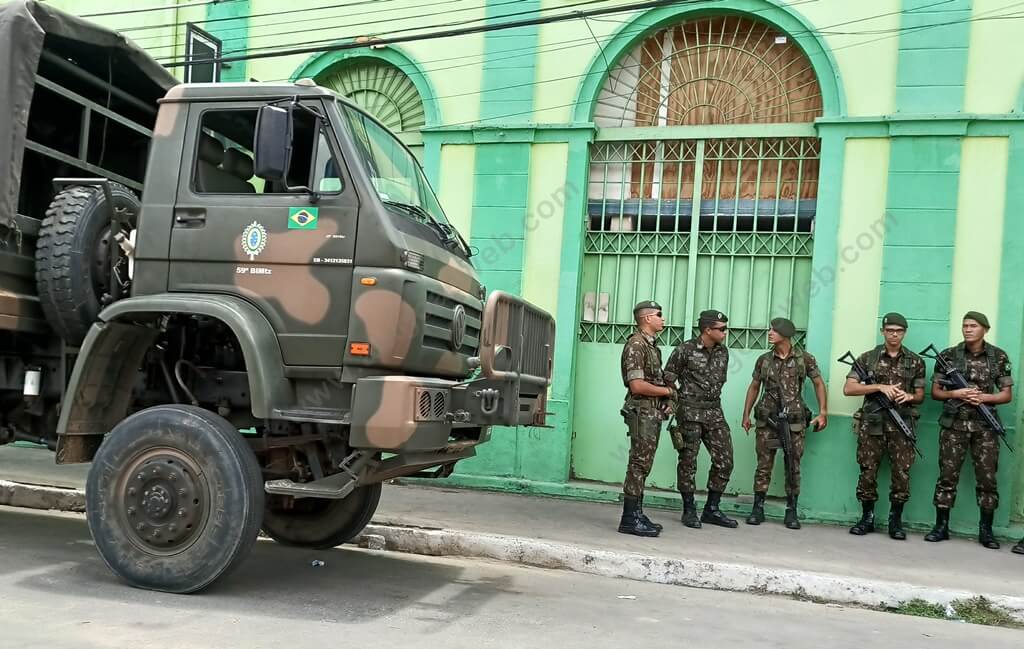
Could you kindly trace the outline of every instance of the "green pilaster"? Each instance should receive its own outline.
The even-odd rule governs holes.
[[[937,4],[934,0],[903,0],[901,19],[901,30],[897,71],[896,108],[898,113],[948,113],[961,111],[964,103],[972,0],[954,0]]]
[[[527,122],[531,120],[536,64],[536,47],[538,43],[538,26],[532,25],[512,29],[491,31],[485,34],[480,116],[482,121]],[[493,24],[529,18],[533,15],[524,12],[539,12],[541,0],[526,0],[512,4],[505,1],[488,0],[486,12],[487,24]],[[519,14],[510,18],[501,17],[512,13]],[[519,52],[519,56],[510,55],[509,52]]]
[[[999,342],[1014,363],[1014,377],[1018,384],[1015,388],[1015,402],[1001,407],[1009,439],[1016,439],[1015,449],[1021,448],[1019,423],[1024,412],[1024,399],[1019,398],[1021,387],[1022,337],[1024,333],[1024,289],[1020,280],[1024,275],[1024,255],[1019,254],[1024,248],[1024,226],[1019,218],[1024,211],[1024,186],[1018,179],[1024,178],[1024,124],[1011,133],[1009,143],[1007,189],[1004,217],[1002,265],[1000,279],[998,322],[1002,332]],[[1007,496],[1002,501],[1010,506],[1001,506],[997,514],[997,524],[1002,525],[1006,515],[1012,520],[1024,518],[1024,454],[1019,452],[1013,455],[1003,453],[999,477],[1001,488]]]
[[[251,0],[241,0],[234,2],[208,4],[206,20],[217,20],[200,25],[203,29],[223,42],[222,55],[227,56],[240,53],[248,48],[249,16],[251,12]],[[236,82],[249,81],[246,72],[247,60],[225,63],[221,72],[221,82]]]
[[[900,311],[906,314],[911,325],[912,341],[923,348],[929,341],[941,346],[948,341],[950,299],[962,138],[941,136],[894,137],[891,148],[887,202],[887,230],[884,241],[880,301],[880,311]]]
[[[531,145],[532,137],[524,141],[497,128],[473,137],[477,145],[473,186],[472,243],[479,252],[473,260],[488,291],[501,290],[516,294],[522,293]],[[535,46],[538,40],[537,25],[489,32],[485,36],[480,111],[482,123],[495,125],[528,124],[531,120],[536,62]],[[492,441],[479,457],[460,466],[460,470],[469,473],[539,478],[550,472],[533,464],[531,453],[524,459],[520,451],[520,438],[536,434],[529,429],[497,428],[492,432]],[[488,0],[486,14],[489,25],[512,20],[501,16],[512,12],[537,11],[540,7],[540,0],[531,0],[511,5]],[[524,53],[510,58],[509,50]],[[514,19],[529,17],[524,14]]]

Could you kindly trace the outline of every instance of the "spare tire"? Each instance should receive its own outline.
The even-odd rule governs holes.
[[[49,206],[41,226],[36,249],[36,279],[38,296],[47,321],[70,346],[80,345],[111,292],[110,254],[117,242],[111,232],[110,219],[104,192],[100,187],[70,186],[57,194]],[[111,182],[110,187],[114,208],[119,214],[126,235],[135,227],[140,208],[140,201],[126,186]],[[123,257],[118,269],[123,295],[127,295],[128,263]]]

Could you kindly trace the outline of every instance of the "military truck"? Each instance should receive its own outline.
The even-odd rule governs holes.
[[[446,218],[414,156],[391,132],[359,107],[312,82],[181,85],[147,54],[119,35],[36,2],[0,4],[0,443],[25,441],[49,445],[60,464],[91,462],[86,489],[88,525],[100,555],[114,573],[133,586],[178,593],[198,592],[244,559],[261,530],[280,543],[323,549],[351,540],[365,527],[379,502],[382,481],[403,476],[446,476],[500,425],[544,426],[555,328],[550,314],[503,292],[486,293],[471,262],[471,249]]]

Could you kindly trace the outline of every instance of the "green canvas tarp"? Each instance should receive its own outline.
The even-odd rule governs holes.
[[[18,0],[0,4],[0,224],[12,225],[17,209],[23,157],[30,110],[40,59],[44,51],[50,52],[93,76],[104,80],[144,102],[153,104],[179,81],[143,50],[118,33],[32,0]]]

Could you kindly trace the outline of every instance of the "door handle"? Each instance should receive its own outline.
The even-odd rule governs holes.
[[[175,223],[181,225],[187,225],[191,226],[196,225],[201,225],[205,224],[206,218],[206,213],[205,209],[188,209],[188,210],[175,211]]]

